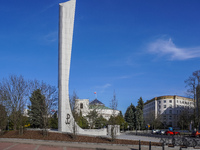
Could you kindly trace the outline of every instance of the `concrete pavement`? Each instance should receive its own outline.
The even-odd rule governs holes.
[[[137,150],[139,149],[139,145],[128,145],[114,144],[94,143],[87,143],[59,141],[36,140],[30,139],[1,138],[0,139],[0,150]],[[133,135],[125,133],[121,133],[121,135],[116,137],[118,138],[116,139],[123,139],[143,141],[159,142],[161,138]],[[180,147],[170,147],[166,146],[165,145],[164,150],[180,150]],[[153,146],[151,146],[151,150],[162,150],[162,147],[158,146],[157,147]],[[141,145],[141,150],[149,150],[149,146],[143,145]],[[190,147],[187,150],[191,150],[194,148]],[[182,150],[186,150],[186,149],[187,148],[182,148]]]
[[[25,139],[20,139],[4,138],[0,138],[0,150],[138,150],[140,146],[136,145],[126,145],[110,144],[106,144],[88,143],[68,142],[53,141]],[[180,147],[171,147],[165,146],[165,150],[180,150]],[[162,147],[157,147],[153,146],[152,145],[151,150],[162,150]],[[141,150],[149,150],[149,146],[141,146]],[[191,148],[182,148],[182,150],[193,150],[193,148],[189,147]]]

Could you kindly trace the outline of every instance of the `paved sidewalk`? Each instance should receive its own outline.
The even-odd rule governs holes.
[[[117,139],[123,139],[132,140],[139,141],[139,140],[143,141],[147,141],[150,142],[148,141],[155,142],[159,142],[160,140],[160,138],[150,137],[145,136],[133,135],[124,133],[120,133],[120,134],[118,137],[117,135]]]
[[[138,150],[140,146],[136,145],[128,145],[106,144],[86,143],[69,142],[51,141],[40,140],[20,139],[0,138],[0,150]],[[172,148],[165,146],[165,150],[180,150],[180,147],[174,147]],[[152,145],[151,150],[162,150],[162,147],[157,147],[153,146]],[[149,150],[149,146],[141,146],[141,150]],[[182,150],[193,150],[193,148],[182,148]]]

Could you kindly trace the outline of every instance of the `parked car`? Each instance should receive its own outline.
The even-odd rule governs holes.
[[[191,135],[192,136],[196,137],[200,137],[200,132],[198,131],[193,131]]]
[[[164,130],[160,130],[159,134],[164,135],[166,131]]]
[[[164,133],[167,135],[180,135],[180,132],[174,131],[169,131],[169,130]]]
[[[160,132],[161,131],[157,129],[153,129],[152,132],[152,134],[159,134]]]

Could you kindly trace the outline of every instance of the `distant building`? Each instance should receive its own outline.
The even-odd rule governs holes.
[[[166,126],[178,127],[178,123],[180,114],[184,111],[186,111],[189,113],[187,114],[192,114],[194,109],[194,103],[193,99],[180,96],[175,96],[177,95],[171,96],[173,95],[166,95],[168,96],[164,96],[156,97],[144,103],[143,115],[144,117],[145,123],[147,124],[152,121],[153,118],[157,118],[159,117],[162,123]]]
[[[80,113],[81,110],[82,114],[82,115],[86,117],[90,111],[96,110],[99,116],[102,115],[106,120],[110,120],[108,119],[113,115],[113,112],[115,116],[116,116],[121,112],[117,110],[114,110],[114,113],[113,110],[110,108],[106,107],[103,103],[96,99],[91,102],[89,102],[89,99],[76,99],[75,102],[75,112]]]
[[[23,114],[23,116],[28,117],[29,117],[28,113],[28,109],[24,109]]]

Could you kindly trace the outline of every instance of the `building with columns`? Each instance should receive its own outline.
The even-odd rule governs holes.
[[[188,115],[192,114],[194,111],[194,103],[193,99],[185,97],[174,95],[168,95],[166,96],[162,96],[156,97],[150,100],[147,100],[144,105],[143,115],[146,124],[150,124],[151,121],[155,118],[159,118],[164,125],[167,126],[178,127],[179,115],[185,111],[187,111]]]

